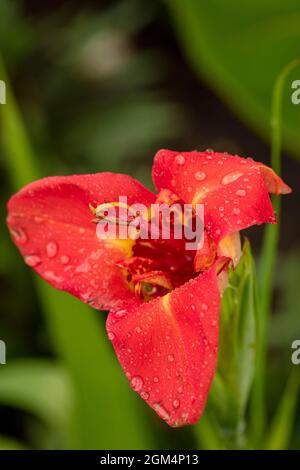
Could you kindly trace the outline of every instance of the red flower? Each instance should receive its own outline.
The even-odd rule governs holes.
[[[238,231],[252,225],[276,221],[268,193],[283,194],[290,192],[290,188],[269,168],[250,159],[212,152],[189,152],[183,153],[161,150],[156,154],[153,170],[153,179],[159,194],[155,195],[129,176],[109,173],[45,178],[28,185],[11,198],[8,204],[8,225],[13,238],[27,264],[56,288],[67,291],[97,309],[110,310],[107,321],[108,335],[133,389],[170,425],[179,426],[196,422],[202,413],[216,368],[221,281],[229,259],[236,265],[240,256]],[[162,240],[160,231],[156,240],[142,240],[98,239],[93,219],[100,220],[99,207],[118,201],[120,195],[128,197],[128,206],[141,203],[149,207],[156,202],[168,204],[179,203],[204,204],[205,214],[204,246],[197,251],[186,251],[185,240]],[[119,215],[116,220],[120,226],[124,222]]]

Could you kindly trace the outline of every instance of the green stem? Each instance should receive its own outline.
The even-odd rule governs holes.
[[[271,309],[272,291],[279,239],[280,223],[281,199],[278,197],[272,198],[273,206],[279,222],[275,225],[267,225],[265,230],[261,257],[260,270],[260,281],[259,285],[260,299],[260,309],[258,329],[258,342],[256,372],[253,395],[252,422],[252,431],[256,441],[261,443],[265,431],[267,416],[265,397],[266,386],[265,381],[267,346],[267,337],[268,323]],[[271,166],[279,176],[281,172],[282,125],[282,108],[284,87],[288,76],[293,69],[299,64],[299,60],[297,59],[289,63],[281,72],[277,78],[273,89],[271,113]]]

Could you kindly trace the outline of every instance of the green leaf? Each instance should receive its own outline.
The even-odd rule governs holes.
[[[72,385],[67,374],[62,368],[55,364],[45,360],[29,359],[11,361],[0,369],[0,404],[18,408],[34,414],[46,424],[56,429],[65,429],[69,423],[73,409],[74,401]]]
[[[299,395],[300,379],[300,374],[295,366],[291,371],[285,391],[282,397],[270,427],[265,447],[268,450],[287,450],[296,416],[296,409]]]
[[[284,66],[299,55],[300,25],[300,5],[298,0],[245,0],[241,3],[237,0],[212,0],[204,2],[193,0],[185,2],[181,0],[169,0],[167,3],[173,18],[176,31],[188,58],[199,74],[244,121],[267,139],[269,135],[270,123],[270,105],[274,81]],[[284,146],[300,158],[300,144],[299,135],[300,117],[299,106],[293,105],[291,101],[292,90],[291,83],[299,77],[293,72],[290,83],[285,88],[283,107],[284,117],[283,130]]]
[[[239,447],[243,445],[243,437],[245,413],[254,374],[255,362],[257,304],[256,297],[256,285],[254,264],[249,243],[245,240],[241,259],[235,271],[230,272],[229,279],[229,284],[223,296],[221,310],[220,337],[217,374],[214,380],[209,400],[210,404],[215,411],[226,439],[231,445]]]
[[[260,259],[259,281],[260,309],[261,313],[258,320],[259,344],[257,355],[257,360],[255,381],[252,406],[253,408],[252,417],[252,432],[255,436],[257,442],[260,442],[265,431],[266,423],[265,387],[267,344],[267,333],[271,308],[273,285],[273,280],[276,264],[279,242],[281,203],[281,198],[277,196],[273,196],[272,202],[278,221],[275,225],[269,224],[265,227],[262,251]],[[281,172],[281,152],[282,148],[283,96],[286,82],[291,73],[299,64],[299,60],[297,59],[285,65],[277,77],[272,92],[271,123],[271,166],[279,176]]]
[[[0,451],[5,450],[25,450],[26,448],[26,446],[12,438],[1,435],[0,436]]]

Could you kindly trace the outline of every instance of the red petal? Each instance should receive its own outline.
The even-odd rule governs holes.
[[[45,178],[28,185],[11,198],[8,204],[8,225],[14,240],[28,265],[56,288],[67,291],[99,309],[108,309],[115,305],[118,300],[131,298],[134,294],[129,290],[121,269],[115,264],[131,254],[132,241],[109,241],[99,240],[96,236],[96,226],[92,222],[93,217],[88,204],[96,206],[105,202],[117,201],[120,195],[127,195],[129,204],[141,202],[147,205],[155,201],[155,196],[135,180],[125,175],[106,173],[101,174]]]
[[[220,298],[215,269],[212,268],[186,284],[166,295],[147,303],[135,303],[122,310],[110,312],[107,322],[107,330],[121,364],[130,382],[132,388],[171,426],[179,426],[195,423],[202,414],[216,367],[218,340],[218,329]]]
[[[203,203],[205,208],[205,227],[212,238],[217,241],[223,238],[226,234],[239,231],[254,224],[268,223],[275,223],[276,221],[268,192],[285,193],[291,190],[272,170],[265,166],[252,160],[226,154],[207,152],[184,152],[180,153],[161,149],[156,155],[153,170],[153,179],[158,190],[169,189],[178,194],[185,202],[194,204]]]

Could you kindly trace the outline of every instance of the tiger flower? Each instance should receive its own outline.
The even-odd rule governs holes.
[[[159,416],[171,426],[177,427],[197,422],[203,412],[216,368],[218,348],[220,300],[226,285],[228,266],[236,266],[241,255],[239,231],[256,224],[277,222],[268,193],[286,194],[292,191],[272,169],[251,159],[210,151],[179,152],[161,149],[155,156],[153,168],[153,180],[158,194],[150,191],[132,177],[122,174],[103,173],[45,178],[31,183],[12,196],[8,203],[8,226],[13,239],[27,264],[55,288],[68,292],[98,310],[108,310],[107,333],[132,389],[138,393]],[[100,220],[99,211],[108,204],[117,207],[120,195],[127,197],[128,207],[139,203],[149,207],[158,202],[196,205],[204,204],[204,230],[201,248],[187,251],[184,240],[143,239],[139,238],[115,239],[97,236],[94,222]],[[127,222],[116,216],[115,221],[120,227]]]

